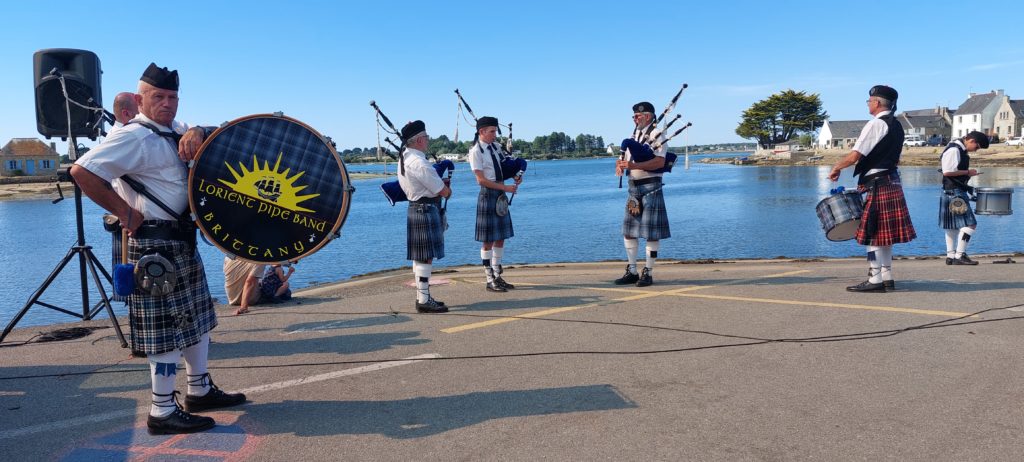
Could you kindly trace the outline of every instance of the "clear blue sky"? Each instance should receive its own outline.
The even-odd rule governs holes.
[[[696,144],[745,141],[733,133],[744,108],[785,88],[820,94],[827,112],[834,120],[866,119],[865,94],[872,85],[885,82],[899,90],[901,110],[960,105],[968,93],[1004,89],[1013,98],[1024,99],[1024,42],[1018,33],[1024,8],[1020,3],[1000,0],[975,4],[959,1],[767,1],[423,2],[315,2],[283,1],[137,3],[39,2],[8,2],[2,9],[0,37],[0,144],[13,137],[35,137],[32,54],[44,48],[80,48],[98,53],[103,66],[103,103],[108,109],[117,91],[134,91],[140,73],[152,61],[181,72],[180,121],[212,125],[250,114],[281,111],[313,126],[345,148],[376,145],[375,122],[368,102],[373,98],[397,124],[423,118],[431,135],[453,135],[456,118],[455,88],[459,88],[478,115],[493,115],[514,123],[516,138],[529,139],[555,131],[596,134],[613,143],[631,133],[631,104],[648,99],[660,110],[684,81],[690,86],[677,108],[694,126],[672,144]],[[471,132],[461,125],[460,138]]]

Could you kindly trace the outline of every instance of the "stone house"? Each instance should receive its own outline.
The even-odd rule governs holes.
[[[851,149],[854,145],[856,141],[868,120],[840,121],[826,120],[819,133],[818,142],[819,147],[825,149]]]
[[[995,133],[999,138],[1004,140],[1011,137],[1021,136],[1022,125],[1024,127],[1024,100],[1011,100],[1008,96],[1004,96],[1002,101],[996,113],[994,122],[995,126]]]
[[[937,106],[936,108],[930,109],[904,111],[897,116],[898,121],[903,125],[905,135],[918,135],[923,139],[928,139],[936,135],[946,140],[951,139],[953,113],[946,107]]]
[[[995,90],[989,93],[979,94],[971,93],[966,101],[960,105],[953,117],[953,123],[951,137],[956,138],[962,137],[971,131],[980,131],[990,136],[995,134],[994,123],[996,114],[1004,98],[1004,90]]]
[[[56,151],[56,144],[52,141],[49,146],[36,138],[13,138],[4,146],[0,150],[0,177],[23,176],[51,176],[56,174],[60,164],[60,156]]]

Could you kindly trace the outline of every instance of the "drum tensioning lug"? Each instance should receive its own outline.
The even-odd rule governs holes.
[[[332,148],[337,149],[337,145],[336,144],[331,137],[327,136],[325,136],[326,141],[330,144]]]
[[[219,128],[223,128],[229,124],[229,122],[227,121],[223,121],[219,126]]]
[[[271,114],[274,116],[277,117],[284,117],[284,115],[283,111],[277,111]]]
[[[350,185],[346,188],[346,192],[350,193],[350,194],[355,192],[356,190],[356,188],[354,186]]]

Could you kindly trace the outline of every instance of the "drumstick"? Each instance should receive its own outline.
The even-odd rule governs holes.
[[[127,264],[128,260],[128,232],[127,228],[122,228],[121,245],[121,264]]]

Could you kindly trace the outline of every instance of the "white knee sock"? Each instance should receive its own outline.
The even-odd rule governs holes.
[[[429,280],[432,270],[432,264],[415,261],[413,263],[413,269],[417,291],[416,300],[420,303],[425,303],[430,299],[429,286]]]
[[[156,355],[148,355],[151,372],[151,403],[150,415],[157,417],[165,417],[175,411],[176,407],[173,395],[177,370],[177,364],[182,355],[181,351],[176,350]]]
[[[876,252],[877,257],[881,268],[881,279],[884,281],[889,281],[893,280],[892,269],[892,259],[893,255],[892,252],[893,246],[880,246]]]
[[[867,246],[867,257],[870,269],[870,275],[869,282],[875,284],[882,283],[881,274],[881,264],[879,260],[879,254],[878,252],[881,247],[875,246]]]
[[[491,266],[495,275],[501,277],[501,261],[503,256],[503,252],[504,248],[495,246],[492,250]]]
[[[660,246],[660,241],[646,241],[646,268],[652,271],[655,262],[657,258],[658,250]]]
[[[965,227],[960,229],[959,238],[957,244],[955,258],[959,258],[963,256],[968,246],[969,242],[975,231],[975,230],[969,227]]]
[[[956,248],[956,244],[959,231],[954,229],[946,229],[944,230],[946,245],[946,258],[955,258]]]
[[[494,275],[491,266],[492,250],[487,250],[481,249],[480,253],[483,267],[484,266],[486,278],[488,283],[493,282]]]
[[[207,377],[208,367],[207,369],[209,346],[210,340],[209,333],[203,335],[198,343],[184,349],[184,354],[186,371],[188,378],[188,389],[187,394],[195,396],[204,396],[209,392],[210,386]]]
[[[628,263],[629,268],[632,273],[637,274],[636,265],[639,243],[637,239],[624,238],[624,244],[627,255]]]

